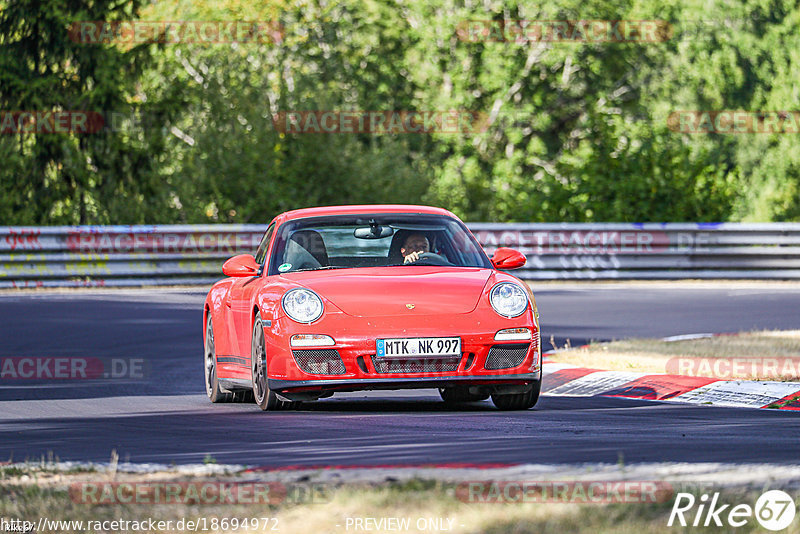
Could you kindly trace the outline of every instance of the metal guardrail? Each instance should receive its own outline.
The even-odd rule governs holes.
[[[528,257],[527,265],[513,273],[527,280],[589,279],[800,279],[800,223],[748,224],[744,223],[697,224],[693,223],[527,224],[476,223],[468,225],[490,255],[500,246],[516,247]],[[0,288],[165,285],[186,284],[209,285],[221,277],[221,263],[231,255],[255,251],[267,225],[157,225],[144,226],[0,227]]]
[[[470,228],[490,255],[497,246],[512,246],[527,255],[528,262],[523,269],[514,272],[522,278],[534,280],[561,279],[800,279],[800,223],[646,223],[482,224],[470,224]]]

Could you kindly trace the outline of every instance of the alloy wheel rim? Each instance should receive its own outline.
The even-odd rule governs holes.
[[[213,379],[215,372],[215,352],[213,328],[211,320],[209,319],[206,332],[206,352],[205,363],[206,371],[205,375],[206,381],[206,391],[209,396],[213,393]]]
[[[254,393],[257,403],[263,402],[266,392],[266,379],[264,370],[266,365],[265,358],[264,339],[262,326],[260,321],[256,322],[255,331],[253,337],[253,344],[251,352],[253,363],[253,377]]]

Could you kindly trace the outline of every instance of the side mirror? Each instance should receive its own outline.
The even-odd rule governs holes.
[[[224,275],[231,277],[251,277],[257,275],[260,267],[256,262],[253,256],[249,254],[243,254],[232,257],[223,264],[222,270]]]
[[[491,259],[492,264],[496,269],[505,270],[515,269],[524,266],[527,260],[525,256],[517,250],[510,248],[502,247],[497,249]]]

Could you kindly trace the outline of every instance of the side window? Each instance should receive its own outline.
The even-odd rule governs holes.
[[[255,259],[257,264],[263,265],[267,254],[269,243],[275,227],[274,223],[269,226],[264,235],[260,243],[255,255]]]

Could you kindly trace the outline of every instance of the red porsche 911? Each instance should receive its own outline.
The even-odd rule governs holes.
[[[490,260],[462,221],[445,209],[406,205],[369,205],[301,209],[278,215],[269,225],[254,255],[238,255],[224,262],[223,273],[228,277],[214,284],[204,302],[205,389],[212,402],[252,400],[263,410],[275,410],[349,391],[424,388],[437,388],[445,403],[456,404],[489,399],[501,410],[521,410],[533,407],[538,400],[541,382],[540,338],[536,303],[528,285],[503,271],[525,265],[525,257],[517,251],[500,247]]]

